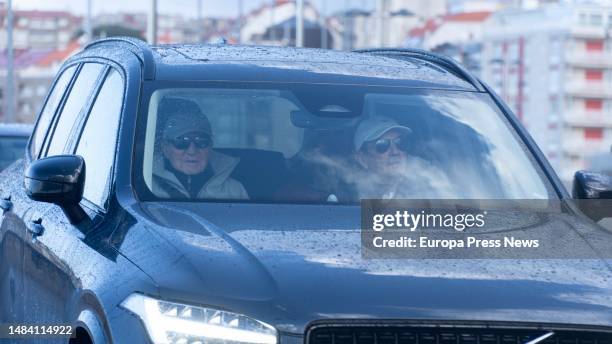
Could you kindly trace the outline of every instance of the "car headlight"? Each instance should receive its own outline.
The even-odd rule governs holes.
[[[194,306],[159,300],[139,294],[132,294],[121,303],[122,307],[137,315],[143,322],[152,341],[157,344],[174,343],[179,344],[223,343],[266,344],[277,344],[277,332],[272,326],[240,314],[208,308]]]

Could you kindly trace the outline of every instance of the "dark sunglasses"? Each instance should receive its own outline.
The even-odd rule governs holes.
[[[192,143],[194,144],[196,148],[201,149],[209,148],[212,144],[212,139],[207,136],[200,137],[202,136],[181,136],[167,141],[175,148],[179,150],[185,150],[189,148]]]
[[[374,142],[374,147],[377,153],[382,154],[386,153],[390,148],[392,144],[399,150],[403,152],[408,151],[409,147],[409,141],[407,137],[403,136],[393,139],[382,139],[384,138],[379,139]]]

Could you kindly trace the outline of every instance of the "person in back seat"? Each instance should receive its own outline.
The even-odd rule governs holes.
[[[346,147],[350,152],[351,131],[331,130],[327,131],[314,131],[305,133],[303,146],[300,152],[290,161],[288,181],[275,193],[275,200],[320,203],[343,203],[354,200],[353,188],[344,181],[342,175],[349,168]]]
[[[230,175],[240,160],[218,152],[213,149],[213,134],[209,120],[201,111],[198,105],[194,102],[189,100],[176,98],[164,98],[160,103],[158,113],[167,118],[162,133],[161,150],[163,157],[157,160],[154,166],[152,191],[159,197],[170,198],[217,199],[248,199],[248,195],[243,186],[240,182],[230,177]]]

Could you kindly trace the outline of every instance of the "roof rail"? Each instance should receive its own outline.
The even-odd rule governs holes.
[[[153,80],[155,76],[155,64],[152,51],[149,45],[142,40],[131,37],[121,37],[111,37],[97,40],[87,44],[84,49],[86,50],[95,46],[110,43],[123,43],[128,46],[128,49],[138,57],[143,67],[143,76],[145,80]]]
[[[437,65],[443,68],[474,86],[479,91],[484,92],[485,90],[481,83],[456,61],[446,56],[420,49],[410,48],[375,48],[371,49],[364,49],[354,50],[354,52],[361,53],[367,53],[385,56],[392,58],[398,58],[407,57],[426,61]]]

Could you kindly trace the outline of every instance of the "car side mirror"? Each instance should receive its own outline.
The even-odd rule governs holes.
[[[87,215],[79,204],[83,196],[85,177],[85,161],[81,156],[71,155],[61,155],[57,156],[53,156],[34,161],[30,164],[25,173],[24,184],[26,195],[33,200],[38,201],[56,204],[60,206],[67,217],[72,224],[77,224],[87,217]]]
[[[578,205],[585,214],[594,220],[597,221],[607,217],[612,217],[612,185],[612,177],[603,174],[585,171],[577,171],[574,176],[572,192],[572,197],[578,201]]]

